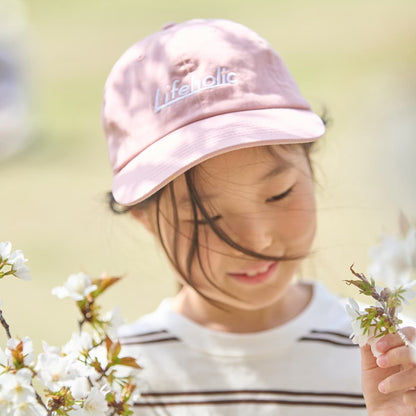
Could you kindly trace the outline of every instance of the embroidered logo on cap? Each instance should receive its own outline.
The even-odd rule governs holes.
[[[158,88],[155,95],[154,114],[159,112],[163,109],[173,104],[199,92],[203,90],[221,87],[225,85],[232,85],[236,83],[237,72],[228,71],[226,67],[218,67],[216,71],[215,75],[208,75],[202,78],[196,78],[192,73],[191,79],[189,84],[179,84],[180,80],[176,79],[171,84],[166,86],[165,92],[161,92]]]

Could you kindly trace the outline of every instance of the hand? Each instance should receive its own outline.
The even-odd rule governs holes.
[[[369,416],[416,416],[416,366],[411,360],[411,351],[409,347],[405,346],[402,340],[398,334],[390,334],[381,338],[374,343],[373,347],[379,356],[375,358],[368,344],[361,349],[362,365],[362,383],[364,396],[366,403]],[[408,327],[403,330],[407,338],[412,340],[416,335],[416,329]]]

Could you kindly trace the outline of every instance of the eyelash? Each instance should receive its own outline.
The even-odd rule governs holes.
[[[266,198],[266,202],[275,202],[283,199],[289,195],[292,191],[294,187],[292,185],[292,187],[280,194],[271,197],[267,199]],[[216,215],[208,219],[204,218],[197,220],[197,224],[200,225],[208,225],[210,221],[211,222],[217,221],[217,220],[221,219],[221,215]]]
[[[294,187],[292,186],[287,190],[280,194],[272,196],[272,197],[266,199],[266,202],[273,202],[281,200],[288,196],[292,191]]]

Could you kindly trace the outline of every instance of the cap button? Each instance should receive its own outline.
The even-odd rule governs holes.
[[[167,23],[162,26],[162,30],[166,30],[176,25],[178,23],[174,22],[169,22]]]

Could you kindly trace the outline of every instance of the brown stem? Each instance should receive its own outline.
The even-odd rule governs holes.
[[[78,321],[79,330],[80,334],[82,332],[82,328],[86,321],[85,318],[82,320]]]
[[[52,414],[50,412],[44,403],[42,399],[38,393],[37,391],[36,393],[36,399],[39,404],[48,412],[48,415]]]
[[[353,263],[350,267],[350,271],[357,277],[364,282],[368,283],[368,279],[366,278],[364,274],[356,272],[355,271],[353,268],[354,264]]]
[[[0,312],[0,321],[6,332],[8,338],[10,339],[12,338],[10,332],[9,326],[3,316],[2,311],[1,309]]]
[[[104,376],[105,378],[106,374],[106,373],[111,367],[108,363],[105,369],[101,369],[101,374],[99,378],[98,377],[97,381],[101,381]]]

